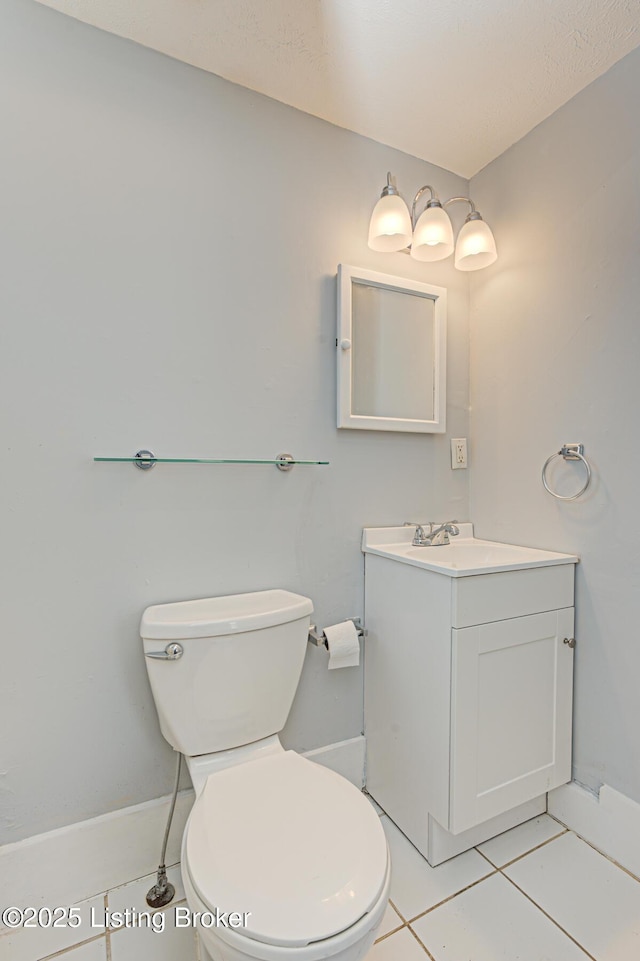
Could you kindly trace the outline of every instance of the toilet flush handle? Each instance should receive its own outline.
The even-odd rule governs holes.
[[[164,651],[145,652],[145,656],[149,658],[167,660],[176,660],[182,657],[184,650],[181,644],[173,642],[167,645]]]

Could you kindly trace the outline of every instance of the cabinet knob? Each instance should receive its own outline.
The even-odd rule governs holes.
[[[347,351],[351,349],[351,342],[350,340],[345,338],[345,339],[341,340],[340,345],[340,346],[343,351]]]
[[[563,643],[568,645],[571,649],[575,648],[576,644],[576,639],[572,637],[573,638],[569,638],[565,637],[563,640]]]

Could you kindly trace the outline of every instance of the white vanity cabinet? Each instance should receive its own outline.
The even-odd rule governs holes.
[[[575,557],[548,554],[564,560],[544,566],[470,574],[454,569],[454,574],[425,569],[417,560],[394,558],[392,546],[384,545],[380,551],[365,549],[365,622],[368,631],[365,666],[365,730],[367,741],[367,790],[433,865],[545,810],[545,792],[571,779],[571,742]],[[437,551],[450,552],[448,548],[426,547],[425,561],[435,564]]]

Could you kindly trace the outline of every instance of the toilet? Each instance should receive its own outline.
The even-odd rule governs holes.
[[[151,606],[143,614],[141,628],[147,669],[163,736],[185,758],[197,796],[183,836],[181,868],[187,903],[196,921],[206,961],[321,961],[361,961],[370,949],[387,906],[390,877],[389,851],[379,817],[362,793],[342,776],[283,747],[278,736],[289,714],[302,670],[313,606],[310,599],[284,590],[271,590]]]

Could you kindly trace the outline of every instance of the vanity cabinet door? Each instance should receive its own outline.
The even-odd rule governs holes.
[[[560,610],[509,619],[452,631],[451,778],[449,830],[456,834],[569,781],[571,777],[571,735],[573,668],[573,649],[563,639],[573,637],[574,608]]]

